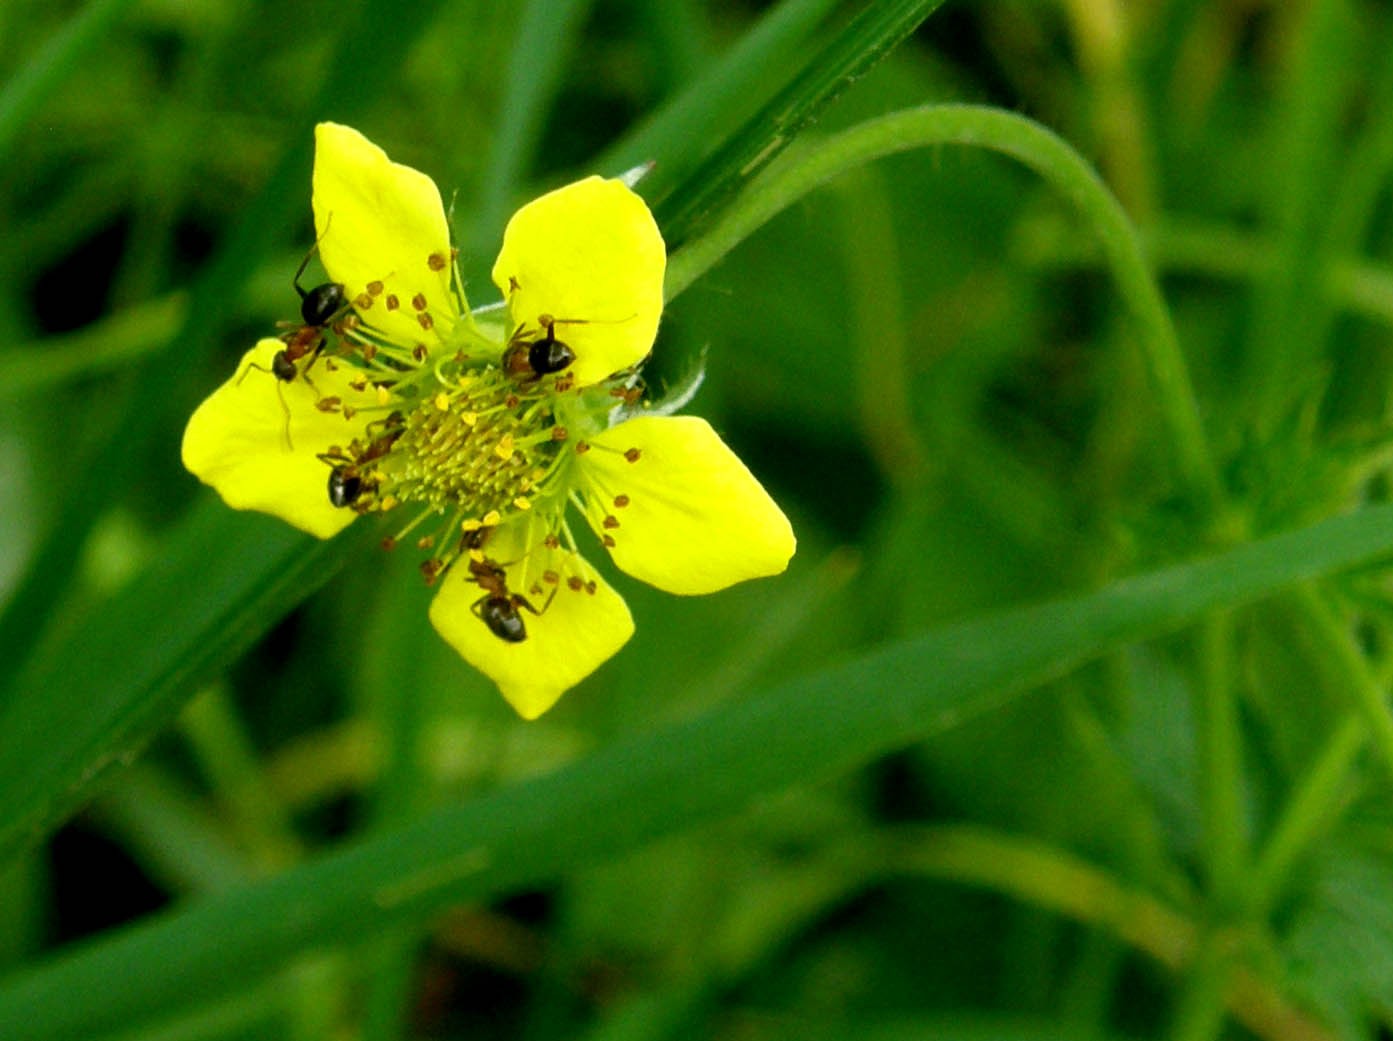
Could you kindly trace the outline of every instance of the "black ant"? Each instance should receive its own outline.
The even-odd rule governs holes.
[[[331,505],[335,507],[346,507],[352,505],[361,495],[363,488],[363,478],[357,473],[354,465],[346,463],[337,463],[332,468],[328,482],[328,495]]]
[[[472,605],[471,610],[498,638],[511,643],[523,642],[527,639],[526,627],[518,609],[522,608],[539,617],[547,610],[556,594],[556,588],[540,610],[535,607],[523,595],[508,592],[504,568],[488,558],[477,560],[471,557],[468,566],[471,580],[484,590],[484,595]]]
[[[306,290],[298,283],[313,253],[313,248],[304,258],[293,279],[292,283],[301,299],[301,325],[293,326],[279,337],[285,346],[273,355],[270,370],[254,364],[248,367],[270,372],[281,383],[293,382],[299,375],[309,383],[307,371],[327,343],[326,332],[347,308],[345,300],[346,288],[342,283],[330,282]],[[298,362],[307,356],[311,359],[302,372],[299,368]]]
[[[360,442],[356,440],[350,447],[351,459],[338,448],[318,455],[320,460],[331,466],[327,487],[329,501],[332,506],[339,508],[351,506],[358,500],[371,481],[366,482],[361,472],[364,465],[387,454],[403,431],[403,418],[399,412],[393,412],[382,424],[387,428],[359,451]]]
[[[302,324],[282,334],[280,339],[286,345],[272,356],[270,370],[253,361],[238,379],[238,385],[252,369],[272,374],[277,381],[277,391],[286,420],[286,440],[293,450],[289,433],[291,414],[280,387],[300,377],[313,389],[308,370],[327,343],[326,331],[346,310],[344,285],[336,282],[325,283],[307,291],[298,284],[315,249],[311,248],[302,261],[292,281],[294,287],[301,299]],[[307,356],[311,358],[302,371],[297,363]]]
[[[575,361],[576,355],[571,347],[555,338],[554,329],[556,324],[585,324],[583,319],[556,319],[544,314],[538,316],[538,325],[546,332],[541,338],[532,339],[533,334],[523,326],[516,330],[502,356],[502,367],[509,376],[523,380],[533,380],[563,371]]]
[[[300,309],[302,324],[282,334],[281,339],[286,345],[273,359],[272,370],[278,379],[287,382],[304,373],[298,371],[296,363],[307,356],[311,359],[305,366],[306,372],[327,343],[326,330],[347,310],[345,285],[337,282],[324,283],[306,291],[299,283],[314,249],[304,257],[293,279],[292,283],[301,300]]]

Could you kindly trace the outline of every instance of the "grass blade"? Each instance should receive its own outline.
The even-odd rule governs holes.
[[[0,714],[5,753],[0,756],[0,862],[7,861],[22,844],[37,839],[85,801],[113,765],[128,759],[174,714],[198,677],[229,661],[291,605],[326,581],[344,556],[338,543],[318,543],[270,518],[231,512],[211,495],[168,540],[157,562],[136,582],[96,612],[97,618],[67,641],[39,657],[19,678],[14,699]]]
[[[869,5],[808,62],[801,73],[764,106],[673,192],[658,202],[655,211],[670,245],[684,241],[714,210],[759,172],[857,78],[863,75],[939,7],[943,0],[895,0]]]
[[[958,725],[1111,648],[1180,627],[1218,607],[1240,605],[1290,585],[1393,554],[1393,507],[1383,505],[1230,550],[1217,556],[1129,579],[1097,593],[1001,613],[930,632],[661,731],[620,743],[570,767],[382,834],[281,876],[160,917],[57,959],[0,986],[0,1035],[55,1041],[128,1025],[198,994],[204,1000],[253,983],[304,951],[359,941],[428,917],[451,903],[485,898],[559,875],[576,866],[740,810],[754,799],[855,767],[870,758]]]

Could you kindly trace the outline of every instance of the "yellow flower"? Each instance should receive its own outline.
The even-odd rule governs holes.
[[[784,570],[796,546],[791,526],[764,489],[703,419],[644,413],[637,367],[652,347],[661,315],[665,248],[645,203],[621,181],[589,177],[525,205],[509,222],[493,273],[507,311],[502,325],[470,310],[459,285],[446,217],[436,185],[345,126],[318,126],[312,198],[320,256],[332,282],[310,291],[302,309],[305,325],[249,350],[235,374],[195,411],[184,434],[183,463],[235,508],[265,511],[325,539],[362,514],[403,510],[409,518],[386,543],[407,541],[429,554],[421,571],[440,586],[428,613],[436,629],[463,657],[493,679],[520,715],[533,719],[618,650],[634,631],[626,603],[581,555],[566,515],[575,506],[622,570],[669,593],[700,594]]]

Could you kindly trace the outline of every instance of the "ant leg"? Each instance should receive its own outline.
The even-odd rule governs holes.
[[[299,280],[307,266],[310,259],[317,250],[319,243],[328,230],[332,219],[332,212],[326,219],[324,231],[317,237],[314,243],[302,260],[291,282],[302,300],[309,294],[299,284]]]
[[[308,371],[320,355],[327,343],[327,337],[321,336],[315,345],[308,354],[308,360],[303,368],[298,374],[308,382]],[[313,387],[313,383],[309,384]]]
[[[294,451],[293,441],[291,437],[291,411],[284,399],[283,386],[278,379],[276,386],[278,398],[285,418],[285,424],[284,433],[287,449],[292,452]]]
[[[559,586],[553,586],[550,594],[540,610],[533,606],[525,597],[520,594],[513,594],[512,599],[515,607],[520,607],[524,608],[536,616],[541,617],[549,608],[557,593]]]
[[[239,387],[250,371],[254,369],[268,374],[275,375],[273,370],[264,367],[254,362],[250,362],[238,377],[234,385]]]

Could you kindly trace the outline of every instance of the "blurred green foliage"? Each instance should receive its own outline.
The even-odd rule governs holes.
[[[1387,577],[1393,301],[1393,10],[1372,0],[1021,0],[737,3],[233,2],[7,2],[0,11],[0,586],[0,855],[0,1036],[105,1039],[697,1038],[812,1039],[1373,1038],[1393,1032],[1393,594]],[[347,121],[443,186],[475,305],[511,208],[568,177],[657,160],[645,187],[677,257],[719,237],[724,217],[871,118],[932,102],[984,103],[1039,120],[1094,165],[1128,219],[1115,249],[1073,194],[963,134],[859,166],[760,226],[671,302],[647,377],[657,390],[706,365],[696,402],[792,516],[801,547],[788,574],[701,599],[670,598],[616,575],[639,626],[631,645],[537,723],[524,723],[432,633],[413,559],[379,552],[370,529],[318,546],[272,522],[229,512],[178,466],[182,422],[254,339],[295,313],[290,278],[309,243],[310,130],[320,118]],[[1148,321],[1117,266],[1135,231],[1169,311]],[[1155,351],[1173,322],[1190,380],[1160,385]],[[1201,424],[1192,453],[1171,421],[1188,410]]]

